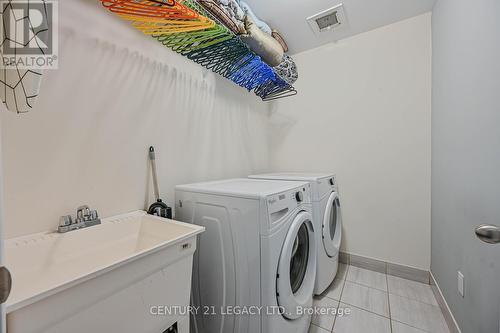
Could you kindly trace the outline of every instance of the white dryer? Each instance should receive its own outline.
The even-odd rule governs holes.
[[[252,179],[262,179],[290,181],[308,181],[311,185],[313,208],[313,220],[315,225],[315,229],[321,231],[316,233],[317,237],[318,262],[316,280],[314,293],[318,295],[325,291],[333,281],[337,273],[339,254],[342,236],[342,218],[340,208],[340,200],[335,175],[331,174],[309,173],[272,173],[266,174],[248,176]]]
[[[310,184],[306,182],[288,182],[245,179],[233,179],[205,183],[177,186],[175,213],[178,220],[203,226],[207,229],[198,239],[198,249],[194,257],[192,302],[195,307],[201,306],[192,319],[191,331],[199,333],[306,333],[310,324],[311,316],[300,313],[299,308],[311,308],[316,271],[316,238],[313,225]]]

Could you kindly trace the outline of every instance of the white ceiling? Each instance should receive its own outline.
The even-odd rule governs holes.
[[[432,10],[436,0],[245,0],[253,9],[257,16],[268,23],[271,27],[278,30],[287,41],[291,54],[293,54],[317,47],[323,44],[348,37],[424,13]],[[332,7],[343,2],[348,25],[337,32],[326,32],[316,36],[307,23],[306,18],[319,12]]]

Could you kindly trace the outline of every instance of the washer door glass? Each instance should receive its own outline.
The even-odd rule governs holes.
[[[300,307],[310,307],[312,303],[312,295],[314,288],[316,269],[316,243],[311,213],[305,212],[299,212],[290,225],[282,248],[277,269],[277,278],[276,283],[277,299],[278,305],[285,310],[283,316],[289,319],[297,319],[303,316],[303,313],[299,313]]]
[[[323,244],[326,252],[329,257],[333,257],[337,255],[339,250],[341,238],[341,220],[340,203],[338,195],[335,191],[330,196],[326,205],[324,218],[323,223]]]
[[[306,224],[302,224],[294,241],[290,263],[290,280],[292,291],[295,294],[300,288],[303,282],[306,272],[308,263],[309,253],[309,232]]]
[[[338,200],[337,198],[334,202],[333,206],[332,204],[332,209],[330,215],[329,229],[330,235],[330,239],[332,240],[334,239],[337,222],[337,214]]]

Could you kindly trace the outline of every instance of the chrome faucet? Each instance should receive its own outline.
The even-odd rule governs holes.
[[[97,225],[102,223],[98,215],[97,210],[92,210],[86,205],[82,206],[78,207],[75,220],[73,221],[72,215],[61,216],[58,229],[58,233],[65,233],[71,231]]]

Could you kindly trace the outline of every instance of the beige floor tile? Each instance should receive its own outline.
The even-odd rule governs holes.
[[[313,324],[329,331],[331,331],[334,323],[335,317],[333,314],[326,315],[314,315],[312,318],[312,324]],[[339,302],[324,296],[319,298],[315,298],[313,301],[313,308],[321,308],[330,310],[333,309],[337,309]],[[332,311],[327,312],[332,313]]]
[[[341,303],[340,307],[350,308],[352,312],[348,315],[340,316],[337,317],[333,331],[335,333],[391,333],[390,323],[389,319],[367,311]]]
[[[347,280],[342,293],[341,302],[358,307],[371,312],[387,317],[389,317],[389,310],[388,295],[386,292],[354,283]]]
[[[425,284],[392,276],[388,276],[388,284],[389,292],[396,295],[405,297],[422,302],[436,306],[439,306],[435,298],[430,285]]]
[[[352,266],[350,266],[347,275],[346,280],[353,282],[373,288],[385,291],[387,291],[387,279],[385,274],[377,272],[367,270]]]
[[[391,317],[394,320],[428,332],[437,333],[449,333],[449,331],[443,315],[439,307],[424,303],[409,299],[409,298],[398,296],[393,294],[389,294]]]
[[[407,325],[405,324],[394,321],[391,322],[392,328],[392,333],[428,333],[426,332],[421,330]]]
[[[309,329],[308,333],[330,333],[330,331],[328,331],[318,326],[311,324],[311,325]]]

